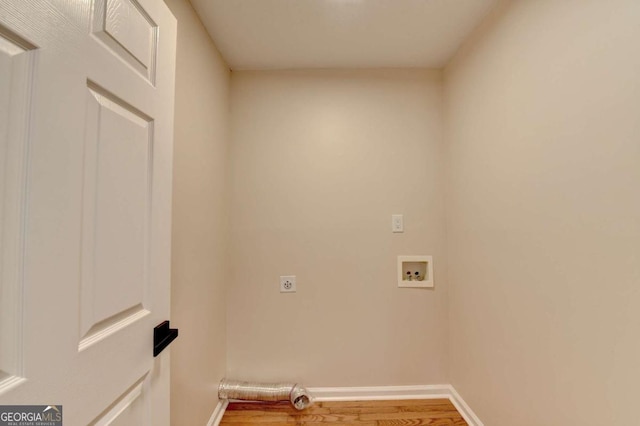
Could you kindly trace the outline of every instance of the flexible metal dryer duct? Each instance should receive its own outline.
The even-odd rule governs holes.
[[[255,401],[290,401],[293,406],[299,410],[303,410],[312,404],[312,398],[308,391],[303,387],[297,384],[279,383],[270,384],[222,379],[219,386],[218,395],[219,399],[229,399]]]

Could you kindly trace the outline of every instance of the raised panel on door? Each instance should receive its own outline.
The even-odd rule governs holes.
[[[94,36],[108,47],[113,53],[117,55],[126,63],[153,83],[155,83],[155,71],[158,27],[139,3],[135,0],[95,0],[92,21],[92,32]]]
[[[23,381],[22,374],[22,333],[23,297],[24,284],[22,270],[23,264],[25,199],[27,188],[26,178],[28,145],[29,143],[27,131],[30,119],[31,89],[33,82],[34,47],[18,35],[0,26],[0,392]]]
[[[93,421],[88,426],[130,426],[134,425],[139,426],[149,424],[151,407],[148,393],[150,384],[149,376],[145,374],[124,392],[102,413]]]
[[[79,346],[81,350],[120,330],[149,314],[147,299],[148,287],[149,224],[150,216],[153,140],[153,120],[133,106],[94,83],[89,81],[87,88],[86,132],[84,162],[83,221],[82,251],[80,341]]]

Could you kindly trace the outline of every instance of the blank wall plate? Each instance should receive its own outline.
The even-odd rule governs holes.
[[[393,214],[392,217],[392,232],[395,233],[402,233],[404,232],[403,221],[403,215],[401,214]]]

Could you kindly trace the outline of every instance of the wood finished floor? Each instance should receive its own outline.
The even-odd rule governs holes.
[[[462,426],[467,424],[452,404],[448,399],[435,399],[431,400],[362,401],[336,402],[318,402],[308,409],[301,411],[297,411],[288,403],[230,403],[220,424],[230,426],[254,425],[267,424],[271,426],[284,425],[302,425],[311,426],[329,424],[352,424],[360,426],[376,426],[399,425]]]

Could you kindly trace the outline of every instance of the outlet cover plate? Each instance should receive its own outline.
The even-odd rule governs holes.
[[[296,291],[296,277],[294,276],[280,276],[280,292],[283,293],[295,293]]]

